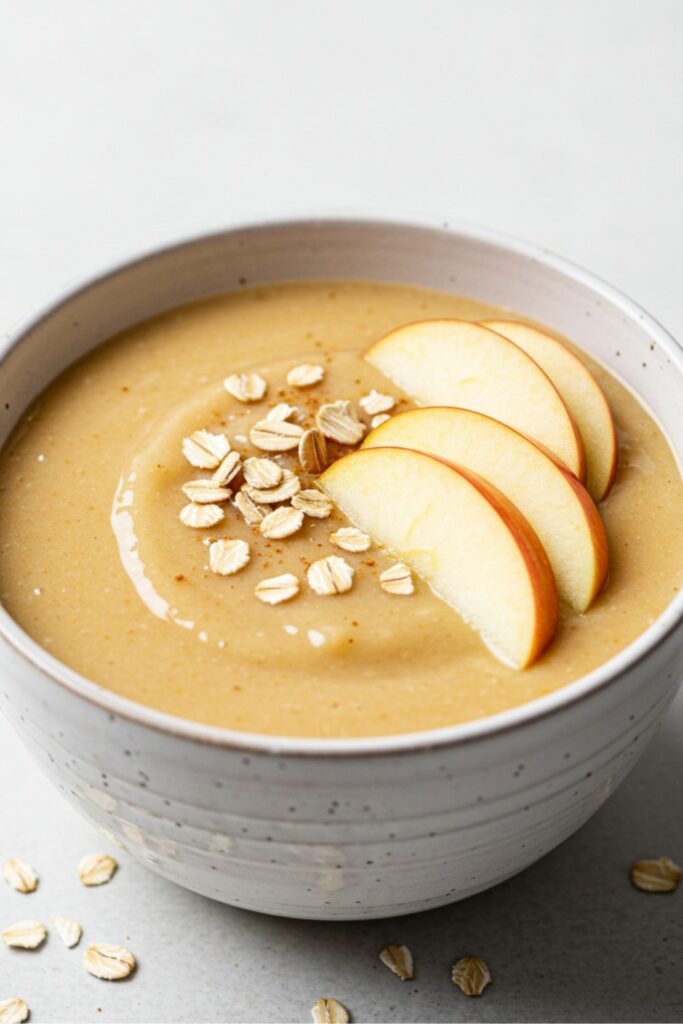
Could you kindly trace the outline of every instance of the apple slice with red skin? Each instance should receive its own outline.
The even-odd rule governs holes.
[[[586,460],[586,487],[595,501],[599,502],[607,496],[616,476],[618,465],[618,441],[614,422],[609,405],[603,391],[593,375],[578,357],[560,341],[538,328],[514,321],[488,320],[484,325],[509,339],[529,354],[548,375],[561,395],[575,420],[583,441]]]
[[[517,669],[527,668],[542,652],[554,636],[559,611],[555,580],[544,549],[526,520],[507,498],[474,473],[433,456],[403,447],[359,449],[334,462],[317,480],[322,489],[358,528],[369,534],[376,543],[406,564],[432,586],[433,591],[478,632],[486,645],[498,659]]]
[[[585,612],[605,584],[608,572],[608,552],[606,535],[599,513],[586,489],[558,461],[528,438],[499,421],[473,411],[446,407],[429,407],[408,411],[394,416],[376,429],[365,439],[363,447],[396,446],[419,450],[441,457],[478,474],[500,491],[519,509],[534,530],[544,547],[555,576],[560,596],[579,612]]]
[[[420,405],[427,406],[441,405],[473,409],[497,419],[547,447],[580,480],[585,474],[584,452],[580,435],[572,416],[554,384],[540,366],[516,344],[484,326],[467,321],[443,319],[417,322],[402,326],[377,341],[364,355],[367,360]]]

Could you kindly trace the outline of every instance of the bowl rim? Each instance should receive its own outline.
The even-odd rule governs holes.
[[[622,651],[580,678],[544,696],[495,714],[455,725],[408,733],[340,739],[291,737],[239,731],[200,723],[162,712],[108,690],[67,666],[34,641],[0,604],[0,637],[24,660],[61,687],[106,712],[146,728],[195,743],[246,753],[311,757],[386,756],[469,744],[529,725],[563,711],[615,683],[658,648],[683,621],[683,588],[651,625]],[[66,288],[15,325],[0,342],[0,367],[28,333],[76,296],[120,273],[164,255],[236,233],[281,228],[336,226],[402,228],[443,232],[502,248],[511,254],[534,260],[589,288],[649,332],[683,377],[683,350],[673,336],[637,303],[593,273],[544,247],[531,244],[507,233],[463,221],[433,217],[355,213],[309,214],[268,215],[240,220],[213,231],[197,233],[175,241],[154,246],[133,257],[120,259]]]

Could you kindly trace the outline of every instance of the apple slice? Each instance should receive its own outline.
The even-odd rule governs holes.
[[[592,374],[576,355],[557,339],[534,327],[514,321],[492,320],[483,324],[506,337],[528,353],[548,375],[564,400],[575,420],[584,444],[587,475],[587,488],[597,503],[606,497],[614,481],[618,466],[618,442],[613,418],[605,395]]]
[[[454,406],[476,410],[496,418],[546,446],[581,480],[584,475],[584,458],[581,438],[571,415],[559,393],[547,375],[531,357],[511,341],[481,325],[461,320],[432,320],[408,324],[389,333],[374,344],[365,354],[365,358],[420,404]]]
[[[556,627],[558,610],[556,585],[546,554],[531,527],[510,501],[475,474],[428,454],[403,448],[369,448],[353,452],[332,464],[318,480],[319,485],[357,527],[370,535],[376,543],[407,564],[433,587],[434,592],[479,632],[485,644],[503,662],[515,668],[525,668],[535,660],[551,640]]]
[[[528,438],[504,424],[480,413],[457,408],[433,407],[413,410],[394,416],[372,432],[365,440],[363,448],[395,446],[419,450],[445,459],[478,474],[504,494],[528,520],[544,547],[555,575],[560,596],[579,612],[585,612],[605,583],[608,570],[607,540],[599,513],[585,488],[557,461]]]

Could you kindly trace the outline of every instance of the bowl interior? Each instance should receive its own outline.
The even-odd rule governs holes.
[[[108,337],[139,321],[181,304],[233,289],[288,280],[341,278],[374,280],[424,286],[469,296],[522,313],[562,332],[613,371],[653,411],[673,445],[680,463],[683,452],[683,418],[680,414],[683,373],[683,355],[673,338],[638,306],[590,274],[548,253],[490,232],[465,227],[373,220],[330,219],[263,223],[207,236],[150,254],[85,282],[22,326],[0,348],[0,378],[4,399],[0,413],[0,445],[4,442],[25,408],[58,373]],[[641,638],[601,669],[543,699],[479,722],[437,731],[453,738],[495,729],[502,721],[510,723],[569,700],[615,672],[657,639],[681,612],[681,596]],[[167,717],[120,699],[83,680],[41,650],[40,661],[81,689],[89,687],[119,710],[122,703],[136,709],[140,717],[162,726]],[[39,649],[1,609],[0,630],[22,638],[22,649],[34,656]],[[204,738],[235,737],[241,735],[186,723],[187,731]],[[289,741],[286,746],[307,746],[306,741]],[[375,741],[375,746],[393,747],[396,743]],[[368,741],[347,741],[354,748]],[[272,745],[277,738],[262,738]]]

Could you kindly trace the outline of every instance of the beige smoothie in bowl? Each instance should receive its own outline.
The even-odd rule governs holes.
[[[0,598],[10,614],[47,652],[109,691],[181,718],[244,732],[333,739],[390,735],[449,726],[501,712],[557,690],[607,661],[645,631],[671,602],[683,576],[683,485],[668,440],[636,396],[581,350],[523,315],[441,292],[390,284],[333,281],[283,284],[235,292],[175,309],[111,339],[64,372],[27,411],[3,450],[0,477]]]

